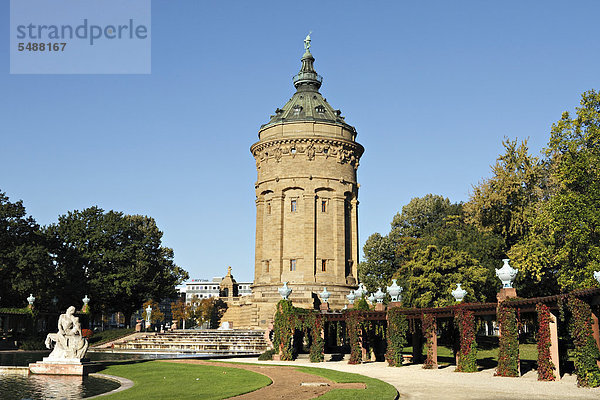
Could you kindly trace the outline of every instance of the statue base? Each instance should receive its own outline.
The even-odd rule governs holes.
[[[52,359],[48,357],[44,357],[43,361],[28,364],[30,373],[34,374],[57,375],[76,375],[81,376],[88,375],[92,370],[93,364],[89,362],[77,359]]]

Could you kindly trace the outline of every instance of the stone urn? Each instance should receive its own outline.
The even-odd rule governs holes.
[[[359,299],[361,298],[367,294],[367,291],[363,283],[360,283],[358,286],[358,290],[357,288],[354,292],[356,297],[354,298]]]
[[[600,283],[600,271],[594,271],[593,275],[596,280]]]
[[[450,292],[458,303],[462,302],[464,298],[467,293],[467,291],[461,288],[461,284],[459,283],[457,283],[457,288]]]
[[[330,296],[330,293],[328,292],[326,287],[324,287],[323,291],[320,293],[319,294],[321,298],[324,303],[327,303]]]
[[[280,294],[283,300],[288,300],[289,295],[291,294],[292,290],[291,288],[288,288],[287,283],[289,282],[284,282],[282,287],[278,289],[279,294]]]
[[[356,297],[355,292],[353,289],[346,297],[348,300],[349,304],[353,305]]]
[[[501,269],[496,269],[496,273],[497,277],[502,281],[503,288],[513,288],[512,284],[519,270],[512,268],[509,264],[509,259],[503,259],[504,264]]]
[[[372,304],[376,303],[375,302],[375,296],[374,294],[370,294],[367,298],[368,301]]]
[[[385,299],[385,293],[381,290],[380,286],[377,291],[373,296],[377,303],[383,303],[384,297]]]
[[[397,285],[397,281],[396,279],[392,279],[392,285],[387,287],[387,292],[391,297],[391,301],[394,302],[401,301],[400,294],[401,293],[403,289],[399,286]]]

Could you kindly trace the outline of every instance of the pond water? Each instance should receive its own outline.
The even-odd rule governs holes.
[[[36,400],[55,399],[78,400],[113,390],[119,387],[119,383],[111,380],[92,376],[81,377],[73,376],[43,375],[30,375],[6,374],[0,376],[0,400]],[[85,355],[91,362],[106,361],[149,360],[153,359],[201,357],[207,357],[207,354],[179,354],[100,352],[89,352]],[[27,366],[31,363],[40,361],[49,354],[49,351],[0,351],[0,366]]]
[[[120,385],[117,381],[91,376],[86,377],[68,376],[44,375],[0,375],[0,397],[4,400],[38,400],[55,399],[78,400],[117,389]]]
[[[91,361],[113,361],[144,360],[174,358],[186,358],[191,357],[195,358],[209,356],[202,354],[187,354],[135,353],[105,352],[94,352],[88,351],[85,356]],[[49,355],[50,351],[0,351],[0,366],[27,366],[32,363],[40,361],[45,357]]]

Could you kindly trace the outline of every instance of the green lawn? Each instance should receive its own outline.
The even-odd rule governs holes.
[[[492,368],[496,366],[498,358],[498,346],[483,346],[477,349],[477,357],[479,365],[485,368]],[[536,344],[526,343],[521,343],[519,346],[519,357],[522,362],[537,362],[538,353]],[[444,346],[438,346],[438,363],[443,364],[455,364],[454,356],[451,348]],[[404,347],[403,353],[408,354],[412,354],[412,347]],[[426,350],[424,346],[423,355],[426,356]]]
[[[392,400],[396,398],[397,392],[393,386],[380,380],[357,374],[341,372],[327,369],[300,366],[302,367],[293,367],[300,371],[320,376],[338,383],[351,383],[358,382],[366,384],[366,389],[335,389],[330,391],[319,397],[319,399],[328,400],[346,399],[359,400],[370,400],[374,399],[381,400]]]
[[[134,333],[135,329],[131,328],[122,328],[118,329],[112,329],[103,331],[95,332],[92,337],[88,340],[91,346],[96,346],[128,335]]]
[[[240,369],[216,366],[171,363],[156,361],[144,361],[140,362],[131,362],[115,363],[108,366],[100,372],[106,374],[128,378],[135,383],[133,388],[102,398],[107,400],[152,399],[222,399],[253,391],[270,384],[271,380],[266,376],[253,372]]]

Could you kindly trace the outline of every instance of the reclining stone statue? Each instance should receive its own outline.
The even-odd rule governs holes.
[[[79,322],[79,318],[74,316],[75,307],[70,306],[65,313],[60,315],[58,321],[58,332],[48,334],[45,341],[46,348],[53,349],[47,359],[58,360],[71,360],[75,359],[80,360],[84,357],[89,345],[87,340],[82,337],[81,327]]]

